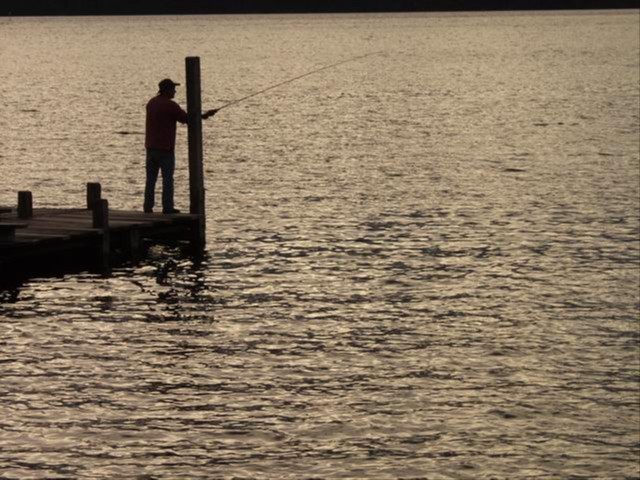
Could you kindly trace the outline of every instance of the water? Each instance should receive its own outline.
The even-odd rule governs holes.
[[[1,22],[0,204],[14,204],[16,190],[33,190],[36,206],[82,206],[86,181],[101,181],[112,208],[142,208],[144,105],[161,77],[183,78],[184,56],[202,57],[204,106],[209,109],[318,67],[369,52],[382,53],[311,76],[229,108],[205,125],[208,237],[207,258],[199,265],[173,248],[155,248],[142,264],[120,268],[107,278],[87,273],[33,280],[3,294],[0,306],[0,478],[400,478],[409,479],[640,478],[639,335],[639,11],[616,12],[273,16],[60,18],[5,19]],[[185,130],[179,134],[178,206],[187,207]]]

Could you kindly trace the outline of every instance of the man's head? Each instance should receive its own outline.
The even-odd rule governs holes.
[[[165,95],[173,98],[175,95],[176,90],[175,87],[181,84],[174,82],[170,79],[166,78],[159,82],[159,94]]]

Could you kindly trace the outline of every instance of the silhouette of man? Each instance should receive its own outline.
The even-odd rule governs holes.
[[[174,206],[174,183],[176,130],[177,122],[186,124],[188,120],[187,114],[173,99],[176,93],[176,86],[181,85],[169,79],[165,79],[159,82],[159,93],[146,104],[146,122],[145,137],[146,159],[146,179],[144,199],[144,213],[152,213],[155,202],[155,187],[159,172],[162,172],[162,209],[164,214],[181,213]],[[203,113],[201,118],[206,119],[213,116],[218,111],[214,109]]]

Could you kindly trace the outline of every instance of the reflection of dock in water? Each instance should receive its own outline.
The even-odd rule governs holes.
[[[64,209],[40,208],[34,210],[31,192],[19,191],[17,207],[0,207],[0,282],[27,277],[32,273],[53,271],[61,273],[78,268],[95,268],[108,271],[113,259],[136,261],[147,244],[186,239],[195,255],[203,254],[205,242],[205,208],[203,166],[200,64],[199,57],[187,57],[186,62],[190,202],[188,214],[162,214],[109,210],[108,200],[101,198],[101,186],[97,183],[88,183],[86,208]]]
[[[109,210],[107,200],[100,198],[100,184],[90,183],[87,190],[87,207],[74,209],[32,208],[32,197],[30,192],[19,192],[17,208],[0,207],[0,281],[7,281],[34,273],[51,270],[62,272],[67,268],[85,267],[102,270],[108,270],[113,260],[122,261],[136,261],[142,256],[146,245],[168,241],[188,241],[194,254],[200,253],[205,245],[201,234],[202,226],[202,216],[197,214],[165,214],[115,210]]]

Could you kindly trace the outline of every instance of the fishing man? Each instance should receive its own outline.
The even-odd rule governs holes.
[[[159,172],[162,172],[162,205],[163,213],[167,214],[180,213],[174,206],[174,182],[176,129],[177,121],[185,125],[188,121],[187,113],[173,100],[176,93],[176,86],[181,85],[169,79],[165,79],[159,82],[159,93],[147,103],[146,112],[145,146],[146,150],[146,179],[144,199],[144,213],[152,213],[155,202],[155,186]],[[202,119],[206,119],[215,115],[219,110],[215,109],[202,113]]]

